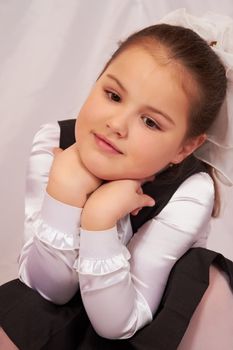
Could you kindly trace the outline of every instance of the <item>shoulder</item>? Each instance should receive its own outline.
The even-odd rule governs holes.
[[[58,123],[56,122],[53,122],[49,123],[45,123],[40,125],[39,129],[35,132],[34,136],[34,140],[48,137],[54,137],[59,136],[60,132],[60,128]]]
[[[174,194],[171,200],[178,200],[184,198],[192,200],[197,200],[201,202],[206,203],[213,202],[214,198],[214,185],[213,181],[211,177],[208,173],[202,172],[200,172],[193,175],[188,178],[182,183]]]
[[[184,231],[196,232],[203,229],[204,227],[209,221],[211,217],[214,203],[214,184],[212,178],[207,173],[201,172],[193,175],[186,179],[179,187],[163,210],[154,218],[168,225],[174,225],[181,230]]]
[[[60,146],[59,145],[60,133],[60,129],[59,124],[55,122],[51,123],[42,124],[39,128],[35,133],[33,137],[32,146],[32,152],[37,152],[35,151],[41,150],[42,152],[48,150],[52,150],[52,148]]]

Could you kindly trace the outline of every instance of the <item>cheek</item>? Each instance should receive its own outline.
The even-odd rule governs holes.
[[[169,142],[166,140],[161,140],[157,139],[156,142],[154,140],[141,143],[141,147],[137,147],[137,149],[135,149],[133,162],[138,165],[138,172],[141,172],[145,176],[149,176],[159,171],[165,167],[170,163],[174,156],[178,151],[178,146],[173,142]]]
[[[84,130],[92,127],[97,123],[102,120],[102,115],[104,115],[104,109],[102,105],[98,100],[99,99],[90,98],[90,99],[86,101],[86,102],[81,109],[78,116],[76,126],[76,131],[78,128]]]
[[[88,128],[91,123],[90,116],[92,116],[92,114],[89,108],[88,109],[88,105],[84,105],[78,114],[75,126],[75,134],[76,140],[80,140],[82,136]]]

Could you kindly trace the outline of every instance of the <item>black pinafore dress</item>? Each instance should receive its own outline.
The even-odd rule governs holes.
[[[86,314],[79,291],[67,304],[60,306],[43,299],[37,292],[29,288],[17,279],[0,286],[0,325],[20,350],[131,350],[176,350],[182,339],[194,312],[209,285],[209,270],[211,263],[215,265],[226,273],[229,278],[230,287],[233,291],[233,262],[217,252],[204,248],[191,248],[178,260],[172,269],[162,298],[158,309],[151,323],[137,332],[132,338],[123,340],[110,340],[103,338],[96,334]],[[192,156],[183,174],[170,183],[164,183],[157,178],[155,182],[148,183],[143,186],[143,191],[156,199],[156,205],[152,208],[143,208],[136,217],[131,216],[131,222],[134,234],[138,228],[161,211],[183,181],[190,176],[198,172],[206,171],[204,164]],[[70,119],[59,122],[61,130],[60,147],[64,149],[75,143],[74,132],[75,119]]]

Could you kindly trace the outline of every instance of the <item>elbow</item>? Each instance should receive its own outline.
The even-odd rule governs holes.
[[[30,261],[25,261],[23,265],[22,263],[19,270],[18,277],[25,285],[36,291],[45,299],[55,304],[60,305],[64,305],[72,299],[76,293],[79,287],[77,276],[75,273],[71,274],[63,274],[59,275],[52,272],[48,273],[48,269],[47,271],[38,264],[30,264]]]
[[[51,281],[53,280],[48,280],[43,283],[43,282],[37,280],[32,281],[32,283],[31,287],[39,293],[42,297],[51,302],[58,305],[63,305],[67,303],[73,298],[76,293],[78,289],[78,282],[63,280],[62,278],[61,280]]]
[[[137,329],[137,328],[132,326],[132,324],[128,324],[128,326],[120,325],[121,324],[118,325],[113,321],[105,323],[99,322],[98,323],[98,319],[96,322],[91,322],[93,327],[98,335],[104,338],[111,340],[118,340],[131,338],[135,333]],[[114,315],[113,318],[114,320]]]
[[[71,300],[75,293],[71,295],[51,295],[51,297],[48,293],[44,294],[43,291],[37,290],[40,295],[45,299],[53,303],[54,304],[59,305],[61,306],[66,304]]]
[[[65,264],[61,260],[54,256],[42,246],[34,244],[25,257],[20,259],[19,279],[28,286],[39,293],[42,297],[51,302],[58,305],[64,305],[72,299],[79,287],[78,278],[78,274]]]
[[[25,285],[39,293],[43,298],[55,304],[59,305],[63,305],[67,303],[73,298],[76,293],[78,289],[78,283],[71,285],[67,286],[67,285],[62,283],[62,281],[59,281],[59,283],[53,284],[48,281],[47,283],[44,283],[33,278],[28,278],[24,270],[23,272],[19,273],[18,277]]]
[[[95,328],[96,333],[100,336],[107,339],[112,340],[119,340],[128,339],[132,337],[135,333],[136,332],[124,332],[123,330],[119,331],[116,330],[112,331],[103,330],[99,330]]]
[[[97,318],[95,314],[91,314],[90,309],[86,307],[85,303],[84,301],[84,305],[88,315],[93,327],[98,335],[104,338],[112,340],[119,340],[128,339],[134,336],[137,331],[152,321],[153,317],[149,309],[149,308],[144,312],[139,312],[139,310],[132,310],[124,315],[124,310],[122,309],[118,310],[116,308],[112,314],[108,313],[104,315],[103,312],[99,314]]]

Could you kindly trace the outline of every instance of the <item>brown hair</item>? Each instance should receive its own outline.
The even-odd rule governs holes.
[[[179,67],[185,69],[189,74],[196,84],[198,93],[194,92],[187,86],[190,97],[190,116],[188,120],[189,124],[186,137],[194,137],[206,132],[214,121],[219,111],[225,97],[227,85],[225,69],[219,58],[212,49],[209,44],[193,31],[183,27],[165,24],[156,24],[143,29],[133,34],[120,44],[119,48],[115,52],[105,66],[102,74],[114,59],[124,51],[132,46],[142,46],[149,50],[151,54],[156,53],[156,49],[161,48],[165,53],[164,57],[167,62],[177,63]],[[213,170],[210,166],[206,166],[207,171],[214,180],[215,192],[215,203],[212,215],[217,216],[219,212],[220,206],[219,194],[215,178],[214,179]],[[178,166],[174,166],[177,170],[177,174],[181,172],[182,166],[186,159]]]

